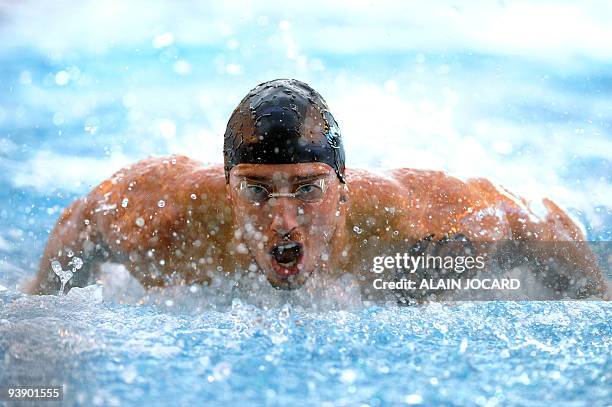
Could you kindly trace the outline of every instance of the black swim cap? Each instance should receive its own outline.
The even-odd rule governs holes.
[[[229,182],[229,171],[236,165],[241,163],[256,164],[285,164],[319,162],[332,166],[341,182],[345,183],[344,173],[345,169],[345,155],[338,125],[320,94],[303,82],[291,79],[278,79],[258,85],[245,96],[230,117],[224,137],[224,157],[226,181]]]

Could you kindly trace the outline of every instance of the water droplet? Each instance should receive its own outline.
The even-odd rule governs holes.
[[[358,234],[360,234],[364,231],[356,225],[353,227],[353,231],[357,233]]]
[[[443,334],[447,333],[448,331],[448,327],[442,323],[438,322],[434,322],[433,326],[437,329]],[[467,344],[466,345],[467,347]]]
[[[235,297],[232,301],[232,310],[235,311],[236,311],[242,308],[242,302],[240,299],[236,298]]]
[[[161,208],[165,207],[165,201],[163,200],[159,200],[157,204],[157,206]]]
[[[278,314],[279,320],[286,320],[290,318],[291,316],[292,310],[290,305],[288,304],[284,304]]]
[[[130,384],[134,382],[138,375],[135,367],[130,365],[125,368],[121,374],[122,378],[125,382],[125,383]]]
[[[78,257],[74,257],[72,261],[74,268],[78,270],[82,268],[83,264],[83,260],[82,259]]]
[[[412,405],[421,404],[423,403],[423,398],[420,394],[414,393],[415,394],[410,394],[405,397],[405,400],[406,404]]]
[[[356,372],[355,371],[351,369],[346,369],[348,370],[344,370],[341,374],[340,379],[343,383],[349,384],[354,382],[357,376]]]
[[[58,126],[62,125],[65,121],[65,115],[61,112],[57,112],[53,115],[52,122],[57,126]]]
[[[122,201],[121,205],[124,209],[125,208],[128,206],[128,202],[129,202],[128,198],[124,198]]]
[[[160,34],[154,37],[152,43],[153,47],[158,49],[161,48],[169,46],[174,42],[174,37],[172,33],[166,32],[167,33]]]
[[[95,134],[100,126],[100,122],[98,118],[96,117],[90,117],[85,120],[84,127],[84,131],[90,134]]]
[[[73,276],[73,272],[70,270],[64,270],[59,276],[62,283],[62,292],[63,290],[63,285],[70,280]]]
[[[460,345],[459,352],[459,353],[463,354],[467,350],[468,344],[468,340],[465,338],[463,338]]]
[[[198,359],[198,361],[202,367],[208,367],[210,364],[210,357],[208,356],[203,356]]]
[[[57,72],[55,76],[55,83],[60,86],[63,86],[67,84],[70,78],[70,77],[67,71],[62,70],[62,71]]]
[[[195,200],[197,198],[196,194],[191,194],[190,196],[192,200]]]
[[[62,267],[60,262],[56,260],[55,260],[51,262],[51,265],[53,272],[59,276],[62,272]]]
[[[138,217],[135,221],[136,225],[140,227],[143,227],[145,223],[144,219],[142,217]]]
[[[217,381],[225,379],[231,375],[231,366],[229,363],[225,362],[220,362],[220,363],[214,366],[212,370],[213,375],[214,377]]]

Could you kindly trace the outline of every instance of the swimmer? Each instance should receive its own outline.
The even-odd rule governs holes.
[[[298,289],[315,273],[337,276],[348,271],[363,276],[371,275],[372,257],[427,241],[444,241],[460,235],[472,242],[510,241],[529,242],[577,242],[562,251],[533,251],[528,257],[537,264],[555,263],[557,271],[546,274],[546,284],[562,294],[575,298],[606,296],[607,284],[591,252],[579,227],[553,201],[543,200],[547,213],[537,217],[526,201],[484,179],[461,180],[439,171],[396,169],[383,177],[364,170],[345,169],[345,154],[340,129],[323,98],[304,82],[281,79],[260,84],[248,93],[231,114],[224,137],[224,166],[208,166],[184,156],[146,159],[121,170],[65,209],[48,240],[37,277],[28,290],[41,295],[94,283],[102,262],[122,263],[145,288],[182,284],[207,284],[215,273],[230,275],[238,270],[264,274],[271,285],[279,289]],[[78,256],[80,269],[66,276]],[[515,260],[528,258],[525,253],[514,253]]]

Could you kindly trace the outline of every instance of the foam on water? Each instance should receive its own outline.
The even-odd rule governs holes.
[[[228,276],[218,273],[213,275],[210,285],[172,286],[145,290],[135,278],[131,276],[124,266],[106,262],[102,267],[100,279],[103,299],[110,301],[134,305],[139,304],[152,305],[169,312],[197,313],[207,310],[224,310],[231,306],[234,298],[261,308],[277,308],[287,305],[310,311],[321,311],[337,309],[349,310],[363,308],[359,283],[348,273],[333,281],[315,274],[298,290],[287,291],[274,289],[263,275],[258,273],[235,274]]]
[[[452,305],[434,304],[416,307],[368,307],[351,310],[306,311],[287,304],[263,309],[236,299],[219,309],[167,311],[168,305],[123,305],[104,300],[100,286],[72,290],[68,296],[35,297],[0,291],[0,351],[3,355],[0,382],[19,383],[28,379],[65,386],[66,404],[120,405],[134,403],[152,405],[185,405],[207,400],[214,404],[244,402],[318,405],[322,403],[349,404],[367,403],[374,405],[420,400],[425,404],[478,404],[483,405],[576,402],[587,404],[610,400],[609,356],[612,351],[611,305],[603,302],[516,303],[496,302]]]
[[[608,375],[612,345],[612,304],[604,302],[492,302],[433,304],[412,307],[374,306],[361,302],[359,289],[348,278],[344,284],[329,285],[315,278],[302,289],[292,292],[274,290],[258,275],[240,278],[217,276],[210,287],[183,286],[145,291],[122,265],[106,264],[102,268],[101,284],[73,289],[64,296],[30,296],[0,289],[0,385],[37,382],[65,386],[65,405],[82,404],[105,405],[145,404],[150,405],[186,405],[203,400],[216,404],[245,402],[256,403],[318,405],[327,402],[337,404],[468,404],[489,405],[579,402],[583,404],[598,403],[612,396]]]

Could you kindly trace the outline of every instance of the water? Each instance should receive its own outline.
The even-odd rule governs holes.
[[[267,311],[235,301],[233,307],[196,313],[171,312],[152,306],[135,306],[104,302],[93,286],[64,297],[38,298],[1,293],[0,347],[4,354],[4,381],[25,374],[66,383],[66,404],[123,405],[188,405],[206,400],[212,405],[250,403],[320,405],[326,402],[336,405],[419,403],[430,405],[556,405],[567,403],[602,405],[610,396],[611,305],[599,302],[589,303],[496,302],[448,306],[439,304],[408,308],[374,306],[351,312],[341,310],[318,312],[279,307]]]
[[[323,94],[341,127],[349,166],[378,170],[401,167],[444,169],[461,176],[484,175],[529,198],[550,197],[583,223],[589,240],[609,241],[612,235],[612,103],[612,56],[609,45],[611,9],[602,3],[531,4],[526,2],[473,3],[399,6],[390,3],[338,5],[319,3],[281,8],[257,4],[191,6],[183,9],[162,1],[55,4],[30,1],[0,7],[0,152],[0,385],[32,379],[65,385],[66,405],[146,405],[255,402],[273,404],[331,404],[524,405],[604,405],[612,403],[611,305],[603,302],[498,302],[397,308],[363,304],[351,292],[326,292],[309,303],[308,296],[279,294],[264,288],[252,293],[235,293],[229,286],[215,294],[196,288],[148,294],[116,273],[103,289],[93,286],[64,297],[33,297],[17,293],[19,284],[35,273],[47,236],[64,207],[122,166],[147,156],[180,153],[209,162],[221,162],[222,137],[229,114],[248,90],[261,81],[290,76],[306,81]]]

